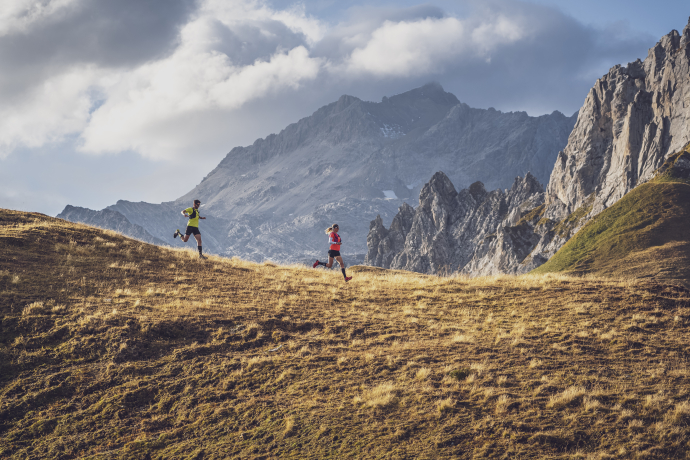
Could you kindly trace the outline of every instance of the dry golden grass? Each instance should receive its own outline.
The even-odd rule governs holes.
[[[158,248],[109,232],[33,214],[3,211],[0,221],[0,307],[2,314],[0,341],[0,458],[631,458],[685,458],[690,434],[690,372],[687,366],[689,295],[685,288],[620,280],[551,275],[483,278],[439,277],[353,266],[353,281],[345,285],[338,271],[245,262],[212,256],[202,263],[193,251]]]

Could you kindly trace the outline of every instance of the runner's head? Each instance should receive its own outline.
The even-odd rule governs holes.
[[[329,234],[332,232],[336,232],[337,234],[339,229],[338,224],[333,224],[332,226],[327,229],[326,229],[325,233],[328,234]]]
[[[193,203],[194,207],[197,208],[199,207],[201,203],[200,200],[196,199],[195,199]]]

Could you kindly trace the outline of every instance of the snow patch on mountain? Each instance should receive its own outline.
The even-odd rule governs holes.
[[[402,131],[402,127],[398,125],[389,125],[384,123],[384,125],[380,129],[384,137],[392,139],[398,139],[406,134]]]

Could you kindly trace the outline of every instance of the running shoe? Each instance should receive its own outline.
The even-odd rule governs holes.
[[[320,263],[319,260],[315,260],[317,261],[313,264],[313,268],[316,268],[319,264]]]
[[[178,234],[180,236],[182,236],[181,232],[177,229],[173,236],[173,238],[177,238]]]
[[[200,258],[205,260],[206,259],[208,258],[204,255],[203,254],[199,254],[199,256]]]
[[[352,276],[348,277],[345,277],[345,282],[347,282],[351,280],[352,278]]]

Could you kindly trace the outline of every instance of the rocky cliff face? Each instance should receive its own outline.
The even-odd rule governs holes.
[[[436,274],[444,263],[455,271],[473,275],[505,273],[524,273],[545,263],[591,218],[616,202],[635,187],[651,179],[666,158],[686,145],[690,139],[688,124],[690,110],[690,22],[681,35],[673,30],[653,47],[644,61],[637,60],[626,67],[616,66],[596,82],[586,99],[565,149],[558,154],[545,194],[536,193],[528,186],[522,194],[513,192],[519,181],[503,199],[497,191],[491,199],[478,202],[465,201],[471,211],[458,210],[454,193],[431,184],[439,180],[433,178],[427,191],[434,199],[420,197],[420,206],[415,212],[415,221],[406,237],[404,248],[387,256],[392,268],[403,268]],[[375,238],[371,235],[367,260],[377,264]],[[453,215],[459,224],[443,221],[445,215]],[[371,233],[380,234],[386,230],[373,225]],[[441,214],[443,224],[428,216]]]
[[[371,222],[369,233],[367,239],[367,246],[369,250],[366,257],[368,264],[381,267],[390,267],[393,259],[397,254],[403,250],[406,238],[411,229],[414,217],[414,210],[409,204],[403,203],[388,230],[384,227],[383,222],[380,216]]]
[[[345,243],[341,249],[349,263],[361,262],[367,252],[366,239],[370,221],[379,214],[387,226],[403,203],[416,207],[422,186],[434,172],[441,170],[458,186],[465,187],[479,179],[490,187],[509,187],[515,175],[538,170],[540,180],[545,182],[558,152],[564,147],[576,119],[557,113],[533,118],[522,112],[509,113],[470,108],[437,84],[430,84],[376,103],[345,96],[274,135],[258,140],[251,146],[234,148],[196,188],[173,202],[155,204],[120,201],[107,209],[116,211],[157,238],[176,244],[171,238],[173,230],[186,224],[178,213],[198,197],[208,218],[200,224],[204,245],[212,252],[255,260],[301,261],[324,253],[326,246],[322,230],[335,222],[339,223]],[[394,247],[405,227],[396,223],[396,229],[385,243]]]
[[[149,243],[160,245],[167,245],[164,241],[155,237],[145,230],[142,226],[134,224],[119,212],[107,209],[99,211],[94,211],[87,208],[68,206],[56,217],[68,220],[72,222],[77,222],[117,231],[118,232],[133,238]]]
[[[645,61],[637,60],[626,67],[616,66],[596,82],[579,113],[579,118],[564,150],[559,154],[548,184],[543,226],[539,230],[540,240],[524,264],[525,269],[535,268],[550,258],[589,220],[616,202],[635,187],[650,180],[668,156],[681,149],[690,139],[688,124],[690,114],[690,21],[681,34],[674,30],[651,48]]]
[[[576,210],[593,194],[592,213],[595,214],[614,203],[636,186],[649,180],[655,170],[661,166],[668,155],[682,148],[690,139],[688,124],[690,116],[690,24],[680,34],[675,30],[661,39],[649,52],[645,61],[637,60],[626,67],[616,66],[596,82],[579,113],[579,118],[564,150],[559,155],[549,181],[547,217],[559,220]]]
[[[481,182],[475,182],[468,188],[457,192],[449,178],[443,172],[437,172],[423,188],[420,194],[420,203],[415,211],[408,205],[403,205],[387,231],[379,218],[372,221],[368,240],[368,251],[365,263],[386,268],[402,269],[426,273],[441,274],[459,272],[474,274],[488,274],[505,270],[510,266],[518,264],[527,256],[538,240],[530,236],[527,224],[535,219],[523,219],[531,210],[543,204],[544,200],[543,186],[529,173],[523,178],[517,177],[509,190],[495,190],[488,193]],[[501,251],[509,243],[513,251],[507,256],[508,251]]]

